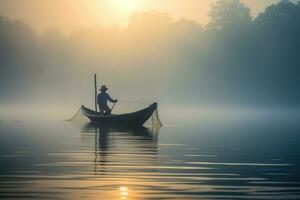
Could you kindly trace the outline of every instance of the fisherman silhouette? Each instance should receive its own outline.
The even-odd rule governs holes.
[[[117,99],[115,100],[111,98],[109,94],[108,94],[105,92],[109,89],[104,85],[103,84],[99,90],[100,92],[97,97],[97,103],[99,107],[100,113],[103,114],[110,114],[111,112],[111,110],[107,104],[107,101],[114,103],[116,103],[118,100]]]

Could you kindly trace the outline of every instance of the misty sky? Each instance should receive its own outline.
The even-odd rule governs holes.
[[[46,29],[58,28],[60,31],[68,32],[77,27],[95,26],[100,25],[111,26],[116,24],[120,26],[127,26],[128,18],[132,13],[139,11],[157,10],[170,13],[175,18],[185,18],[195,20],[202,24],[206,24],[209,19],[207,14],[212,4],[216,2],[216,0],[137,0],[0,0],[0,15],[8,17],[11,19],[20,19],[33,26],[38,31],[42,31]],[[257,13],[261,12],[268,6],[279,1],[280,0],[241,0],[252,9],[253,15],[257,15]]]

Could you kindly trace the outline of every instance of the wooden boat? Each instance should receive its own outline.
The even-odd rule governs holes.
[[[138,111],[130,113],[122,114],[112,114],[106,115],[100,114],[100,113],[93,110],[89,109],[82,105],[81,110],[83,114],[84,115],[89,118],[91,122],[97,124],[107,126],[116,126],[135,127],[142,126],[151,116],[153,113],[157,108],[157,103],[153,103],[148,107]]]

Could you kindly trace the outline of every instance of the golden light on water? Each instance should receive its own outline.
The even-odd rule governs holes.
[[[126,200],[128,197],[129,193],[128,192],[128,188],[126,186],[122,186],[119,188],[120,192],[121,200]]]

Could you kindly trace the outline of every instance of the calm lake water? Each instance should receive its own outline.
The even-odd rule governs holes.
[[[87,124],[59,121],[0,121],[0,198],[13,199],[110,199],[129,200],[152,199],[287,199],[300,199],[300,125],[297,120],[260,120],[223,121],[191,123],[180,122],[175,125],[162,127],[159,132],[145,129],[133,130],[109,130]]]

